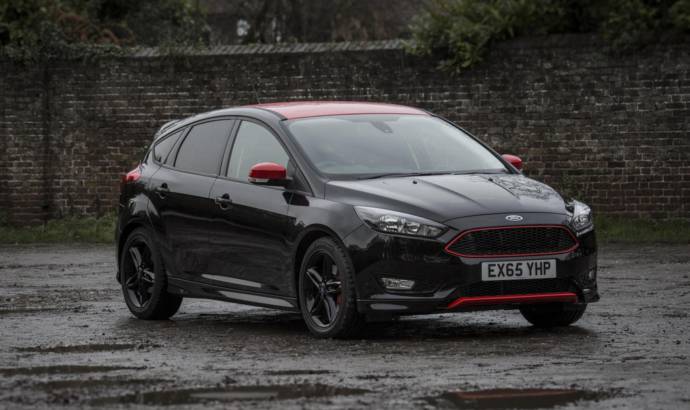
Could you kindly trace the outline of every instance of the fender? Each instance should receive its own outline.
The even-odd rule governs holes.
[[[313,224],[301,230],[297,234],[292,243],[291,259],[288,265],[292,270],[286,273],[294,275],[293,287],[290,291],[292,296],[296,296],[299,277],[298,275],[302,258],[310,244],[314,241],[322,237],[330,237],[338,243],[345,249],[347,249],[342,237],[332,229],[325,225],[321,224]]]

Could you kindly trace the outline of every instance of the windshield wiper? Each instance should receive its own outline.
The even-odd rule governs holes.
[[[390,177],[401,177],[420,176],[443,175],[453,174],[447,171],[440,172],[420,172],[398,173],[389,173],[379,174],[371,176],[367,176],[358,178],[356,178],[360,180],[371,179],[376,179]]]
[[[457,171],[452,173],[452,175],[465,175],[484,174],[504,174],[509,173],[505,170],[473,170],[471,171]]]
[[[356,179],[360,180],[377,179],[381,178],[394,177],[426,176],[439,175],[461,175],[484,174],[504,174],[509,173],[505,170],[495,169],[489,170],[479,170],[457,171],[441,171],[419,172],[409,172],[405,173],[401,172],[393,173],[386,173],[373,175],[363,176]]]

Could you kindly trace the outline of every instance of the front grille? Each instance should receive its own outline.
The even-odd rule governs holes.
[[[461,287],[458,291],[458,295],[466,297],[481,296],[490,296],[513,295],[540,293],[547,293],[576,291],[577,289],[571,281],[566,279],[538,279],[536,280],[502,281],[488,282],[480,282]]]
[[[449,253],[459,256],[475,257],[490,256],[522,256],[564,253],[573,250],[577,245],[577,241],[566,227],[554,225],[546,226],[526,226],[491,228],[485,228],[472,230],[462,233],[447,245],[446,249]]]

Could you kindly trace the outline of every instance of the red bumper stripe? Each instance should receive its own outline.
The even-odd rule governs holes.
[[[576,294],[572,292],[557,292],[555,293],[542,293],[511,295],[489,296],[465,297],[461,297],[449,304],[447,308],[452,309],[460,307],[487,305],[516,304],[517,303],[535,303],[558,302],[576,303],[578,299]]]

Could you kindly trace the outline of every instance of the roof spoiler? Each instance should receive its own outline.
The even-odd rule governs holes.
[[[181,120],[178,119],[167,122],[160,127],[154,135],[154,141],[158,139],[165,131],[180,121]]]

